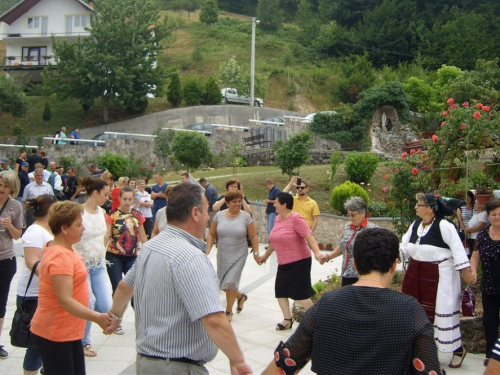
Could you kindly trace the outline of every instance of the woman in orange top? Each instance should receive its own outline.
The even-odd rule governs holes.
[[[88,308],[89,302],[89,294],[87,282],[87,272],[84,261],[72,248],[72,245],[80,241],[85,228],[82,224],[82,206],[72,201],[62,201],[52,205],[49,211],[49,225],[55,239],[44,250],[41,260],[40,266],[38,307],[32,320],[31,331],[41,354],[46,375],[65,374],[70,375],[85,374],[85,364],[81,340],[84,335],[86,320],[90,320],[98,324],[104,329],[111,323],[111,317],[106,313],[98,313]]]

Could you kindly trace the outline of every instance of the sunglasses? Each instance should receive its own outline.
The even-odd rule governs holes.
[[[298,190],[302,190],[307,188],[308,187],[299,186],[295,188]]]

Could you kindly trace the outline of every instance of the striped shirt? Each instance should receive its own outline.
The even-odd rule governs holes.
[[[496,342],[491,352],[490,358],[495,360],[500,361],[500,337],[499,337]]]
[[[139,354],[169,358],[187,358],[197,361],[208,362],[216,356],[218,349],[207,334],[200,319],[205,316],[223,311],[218,292],[218,283],[215,270],[205,254],[206,244],[183,230],[167,224],[166,229],[153,239],[145,243],[134,265],[126,275],[124,280],[126,284],[134,288],[134,301],[136,321],[136,349]]]

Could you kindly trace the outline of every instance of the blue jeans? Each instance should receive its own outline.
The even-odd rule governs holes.
[[[267,214],[268,226],[268,233],[269,235],[274,225],[275,219],[277,215],[277,213],[273,212],[275,213],[271,213]]]
[[[30,347],[26,349],[23,364],[23,369],[27,371],[36,371],[42,367],[42,357],[40,353],[36,347]],[[19,308],[24,297],[17,295],[17,301],[16,299],[17,308]],[[25,300],[37,300],[39,297],[26,297]]]
[[[137,257],[135,256],[127,256],[115,254],[106,251],[106,259],[109,263],[107,266],[107,270],[112,287],[113,293],[116,289],[119,283],[122,279],[123,275],[127,273],[133,265]]]
[[[107,273],[106,268],[98,265],[98,266],[87,267],[88,273],[87,281],[89,286],[89,309],[102,313],[110,311],[112,304],[112,289],[109,277]],[[91,345],[91,331],[92,321],[87,321],[84,338],[82,340],[82,346]]]

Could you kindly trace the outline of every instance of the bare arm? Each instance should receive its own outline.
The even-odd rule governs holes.
[[[477,280],[477,272],[481,259],[480,260],[480,255],[478,250],[476,250],[472,252],[472,255],[470,259],[470,267],[472,274],[473,279],[473,283],[475,283]]]
[[[493,358],[490,358],[488,362],[488,365],[483,374],[484,375],[493,375],[500,374],[500,362]]]
[[[470,234],[471,233],[479,232],[481,230],[486,226],[486,223],[481,221],[480,221],[476,226],[467,228],[466,227],[465,232]]]
[[[288,184],[283,190],[283,192],[288,193],[293,188],[291,187],[296,187],[296,182],[298,177],[294,175]]]
[[[237,341],[233,330],[226,316],[221,312],[205,315],[201,320],[207,333],[217,347],[219,347],[228,358],[230,363],[231,374],[235,375],[238,374],[253,374],[250,366],[246,363]]]
[[[342,255],[342,251],[340,247],[340,245],[339,245],[329,254],[328,255],[329,260],[332,260],[337,257],[341,255]]]
[[[315,229],[317,226],[319,219],[319,215],[315,216],[312,217],[312,221],[311,230],[313,234],[315,230]]]
[[[306,241],[308,242],[309,246],[314,254],[316,259],[320,264],[324,264],[327,260],[328,262],[328,255],[322,253],[314,236],[312,233],[308,233],[305,237]]]
[[[225,197],[223,197],[215,203],[213,205],[213,210],[215,211],[219,211],[221,207],[222,207],[225,202]]]
[[[270,243],[264,255],[259,258],[258,263],[260,265],[266,262],[270,255],[274,252],[274,248],[272,244]]]
[[[112,227],[109,223],[106,223],[107,229],[107,231],[104,238],[104,245],[107,249],[110,239],[111,235]]]
[[[147,236],[145,232],[144,226],[142,223],[139,228],[138,238],[142,244],[146,243],[148,240]]]
[[[25,247],[24,250],[24,255],[26,267],[31,271],[33,267],[36,262],[40,260],[41,256],[42,249],[33,247]],[[35,275],[39,277],[39,272],[40,268],[38,266],[35,271]]]
[[[207,238],[207,244],[206,255],[208,256],[211,251],[212,248],[214,243],[216,242],[217,234],[217,224],[216,222],[212,222]]]
[[[247,234],[251,241],[252,245],[252,250],[254,258],[254,260],[258,263],[260,259],[259,254],[259,241],[256,229],[254,224],[253,222],[247,226]]]
[[[159,233],[158,220],[155,220],[154,222],[154,226],[153,230],[151,234],[151,239],[158,235]]]
[[[4,227],[9,233],[12,239],[16,240],[20,238],[22,233],[22,228],[16,228],[13,224],[10,218],[2,218],[1,220],[0,218],[1,223]]]
[[[125,311],[127,307],[133,296],[134,290],[133,288],[124,282],[124,280],[121,280],[118,285],[118,286],[113,295],[113,303],[110,311],[114,314],[119,317],[123,317]],[[120,320],[113,319],[111,324],[105,331],[106,334],[110,334],[114,332],[120,325]]]
[[[83,305],[73,298],[73,277],[69,275],[55,275],[51,277],[51,282],[58,301],[61,307],[72,315],[79,318],[92,321],[100,325],[103,330],[111,323],[111,317],[105,313],[98,313]]]
[[[245,212],[249,213],[250,215],[252,214],[252,210],[250,206],[246,201],[244,198],[242,201],[242,205]]]
[[[459,222],[459,225],[461,229],[466,230],[466,228],[463,222],[462,211],[459,207],[456,211],[456,215]]]

